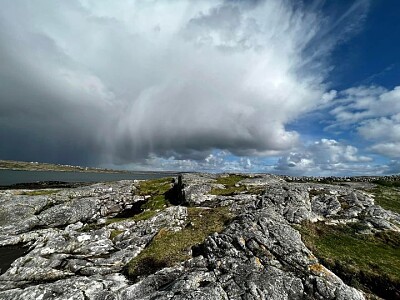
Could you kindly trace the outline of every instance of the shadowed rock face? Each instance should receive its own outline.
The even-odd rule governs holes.
[[[331,224],[345,224],[362,218],[369,232],[378,232],[384,230],[399,230],[400,216],[375,205],[371,196],[350,186],[327,185],[308,183],[287,183],[280,177],[269,175],[253,176],[231,184],[232,195],[227,196],[217,195],[212,192],[227,187],[217,181],[217,175],[203,174],[186,174],[167,196],[185,195],[185,199],[177,199],[178,203],[205,208],[225,206],[236,216],[220,233],[215,233],[206,238],[202,244],[187,250],[192,257],[171,267],[159,267],[150,275],[139,277],[134,283],[126,276],[125,268],[129,261],[137,256],[152,243],[153,237],[162,230],[177,232],[190,226],[187,207],[173,205],[156,211],[147,218],[137,219],[131,218],[111,219],[148,197],[138,194],[138,181],[121,181],[60,190],[53,194],[32,196],[22,195],[16,190],[0,191],[0,246],[25,243],[31,248],[27,254],[15,260],[9,269],[0,276],[0,299],[349,299],[365,299],[363,292],[347,285],[336,275],[320,263],[311,250],[306,247],[296,226],[306,221],[313,222],[320,221]]]
[[[11,265],[12,262],[18,258],[26,254],[28,249],[22,245],[13,245],[9,246],[6,246],[0,247],[0,258],[1,256],[0,263],[0,274],[4,273]]]

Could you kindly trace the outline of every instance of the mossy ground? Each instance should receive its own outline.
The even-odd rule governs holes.
[[[230,174],[227,176],[221,176],[216,179],[216,183],[225,185],[226,186],[235,186],[238,182],[247,178],[249,177],[245,175],[243,175]]]
[[[391,210],[395,212],[400,213],[400,187],[395,186],[397,185],[393,185],[387,184],[388,185],[378,184],[377,187],[369,191],[375,195],[375,203],[379,205],[385,209]]]
[[[228,208],[222,207],[210,209],[198,208],[188,208],[188,213],[187,224],[182,230],[175,232],[165,229],[161,229],[153,239],[149,246],[144,249],[138,256],[131,260],[127,266],[126,270],[129,277],[134,280],[139,276],[143,276],[151,274],[162,268],[172,266],[190,258],[190,249],[194,246],[203,242],[207,236],[213,233],[222,231],[225,225],[232,217]]]
[[[44,195],[49,195],[54,194],[60,191],[58,190],[33,190],[31,191],[26,191],[18,192],[19,195],[35,196]]]
[[[130,261],[126,268],[126,271],[129,277],[134,280],[139,276],[148,275],[164,267],[172,266],[175,264],[190,258],[190,251],[192,247],[203,242],[207,236],[213,233],[222,231],[225,225],[232,217],[228,208],[222,207],[209,209],[192,207],[188,209],[188,216],[184,228],[176,232],[165,229],[161,229],[148,246],[136,257]],[[137,221],[147,219],[153,216],[159,211],[170,205],[165,196],[167,192],[171,189],[172,178],[164,178],[162,179],[142,181],[138,187],[138,194],[144,196],[151,196],[141,207],[144,211],[138,214],[128,218],[115,218],[108,220],[108,224],[115,222],[127,220],[133,220]],[[223,181],[228,184],[233,185],[244,177],[235,177]],[[114,238],[121,232],[111,232],[112,238]]]
[[[351,226],[330,226],[319,222],[317,223],[305,223],[299,228],[304,242],[323,263],[348,283],[356,287],[375,294],[382,297],[396,297],[396,290],[398,291],[400,287],[400,233],[388,231],[375,234],[366,235],[358,234],[358,227],[356,223]]]
[[[318,190],[316,189],[312,189],[310,190],[309,191],[309,195],[310,197],[324,195],[328,194],[330,193],[323,189]]]
[[[112,240],[117,236],[123,233],[125,231],[117,230],[112,230],[110,234],[110,240]]]
[[[138,187],[139,191],[139,195],[144,195],[142,196],[148,195],[152,196],[163,195],[171,188],[172,177],[165,177],[167,178],[163,178],[151,180],[141,181]]]
[[[166,192],[171,189],[171,184],[172,180],[173,179],[170,177],[158,179],[151,180],[141,181],[138,187],[138,195],[143,196],[151,196],[141,207],[143,210],[143,212],[129,217],[108,219],[107,224],[129,220],[130,221],[139,221],[148,219],[154,216],[159,211],[169,206],[170,204],[167,200],[165,196]]]
[[[400,181],[395,180],[395,181],[384,180],[382,178],[381,180],[377,180],[372,182],[380,186],[392,187],[396,187],[400,188]]]
[[[221,176],[217,178],[216,183],[225,185],[225,188],[212,188],[210,194],[228,196],[242,193],[246,191],[246,186],[242,185],[237,185],[239,181],[240,181],[249,177],[248,176],[242,175],[237,175],[231,174],[227,176]]]

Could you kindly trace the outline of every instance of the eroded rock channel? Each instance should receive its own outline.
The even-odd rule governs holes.
[[[146,181],[124,181],[96,184],[68,189],[22,190],[0,190],[0,247],[25,244],[30,250],[17,258],[0,276],[0,299],[334,299],[399,298],[400,256],[400,215],[395,211],[383,208],[376,203],[379,191],[375,185],[348,182],[344,185],[307,182],[287,182],[281,177],[270,175],[235,175],[185,174],[181,179],[169,178]],[[395,187],[391,187],[391,195],[398,192]]]

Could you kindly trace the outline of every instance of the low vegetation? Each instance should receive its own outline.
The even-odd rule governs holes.
[[[35,196],[44,195],[49,195],[54,194],[60,191],[58,190],[33,190],[31,191],[26,191],[18,192],[19,195]]]
[[[400,181],[396,180],[391,181],[389,180],[380,179],[372,182],[380,186],[391,187],[395,187],[400,188]]]
[[[151,180],[141,181],[138,187],[138,194],[144,196],[148,195],[152,196],[156,196],[165,195],[165,194],[171,187],[171,183],[173,179],[172,177],[168,177],[164,178],[156,179]]]
[[[400,297],[398,293],[400,289],[400,233],[389,231],[372,234],[359,234],[358,232],[363,229],[363,224],[354,224],[350,226],[330,226],[321,222],[313,223],[303,223],[299,230],[301,231],[304,242],[320,260],[324,264],[343,279],[347,283],[384,298],[392,299]]]
[[[125,231],[117,230],[112,230],[110,234],[110,240],[114,240],[115,237],[123,233]]]
[[[313,189],[309,190],[309,196],[311,197],[323,195],[329,194],[329,192],[323,189]]]
[[[222,231],[227,222],[233,217],[228,208],[222,207],[210,209],[198,208],[188,208],[188,215],[186,225],[182,230],[174,232],[167,229],[161,229],[148,246],[136,257],[129,262],[126,269],[127,274],[131,279],[135,280],[140,276],[145,276],[153,273],[160,269],[174,265],[190,258],[191,254],[191,248],[196,245],[202,243],[206,237],[213,233]]]
[[[225,185],[226,186],[235,186],[238,182],[247,178],[249,177],[244,175],[239,175],[231,174],[227,176],[221,176],[216,179],[216,183]]]
[[[244,186],[229,186],[231,187],[221,188],[212,188],[211,192],[210,193],[214,195],[229,196],[237,194],[243,193],[246,191],[246,187]]]
[[[129,220],[132,221],[139,221],[148,219],[152,217],[159,211],[169,206],[170,204],[166,198],[165,195],[171,188],[172,177],[168,177],[166,178],[157,179],[151,180],[141,181],[138,187],[138,195],[145,197],[146,196],[151,196],[139,207],[142,212],[125,217],[118,217],[107,220],[107,224]]]
[[[236,175],[230,174],[232,175],[218,177],[216,181],[217,184],[222,184],[226,187],[224,188],[212,188],[211,192],[210,193],[214,195],[219,195],[228,196],[245,192],[247,190],[245,185],[238,185],[239,181],[240,181],[249,177],[242,175]]]
[[[369,191],[370,192],[374,194],[376,203],[385,209],[391,210],[395,212],[400,213],[400,188],[396,186],[396,182],[385,182],[385,184],[378,184],[377,187]]]

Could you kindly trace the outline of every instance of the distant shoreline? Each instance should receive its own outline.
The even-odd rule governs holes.
[[[0,160],[0,170],[4,170],[27,171],[48,171],[71,172],[78,172],[101,173],[126,173],[129,171],[120,170],[104,169],[98,168],[77,166],[57,164],[44,163],[34,162],[30,162],[7,160]]]
[[[92,173],[111,173],[109,174],[118,173],[130,173],[130,171],[107,170],[96,170],[90,169],[86,170],[78,169],[40,169],[30,168],[32,169],[18,168],[8,168],[0,167],[0,170],[20,171],[28,171],[49,172],[73,172]]]
[[[98,173],[119,174],[133,173],[136,174],[141,174],[164,173],[177,173],[172,171],[144,171],[124,170],[106,169],[91,167],[87,167],[67,165],[46,163],[32,162],[17,161],[9,160],[0,160],[0,170],[28,171],[45,171],[68,172]]]
[[[19,188],[29,188],[34,185],[38,188],[49,188],[57,186],[57,188],[62,188],[66,183],[68,186],[72,183],[91,182],[105,182],[127,180],[142,180],[155,179],[165,177],[171,177],[176,176],[176,173],[156,172],[116,172],[112,173],[108,172],[57,171],[51,170],[50,171],[42,170],[38,171],[34,170],[22,170],[0,169],[0,189],[3,189],[8,186],[13,189],[15,188],[15,184],[19,185]]]
[[[56,169],[26,169],[6,168],[0,167],[0,172],[1,170],[16,171],[22,171],[27,172],[31,171],[38,172],[69,172],[90,173],[94,173],[115,174],[164,174],[169,175],[167,174],[193,173],[197,173],[195,172],[185,172],[163,171],[139,171],[117,170],[113,170],[103,169],[99,170],[87,169],[89,170],[75,169],[62,170]]]

